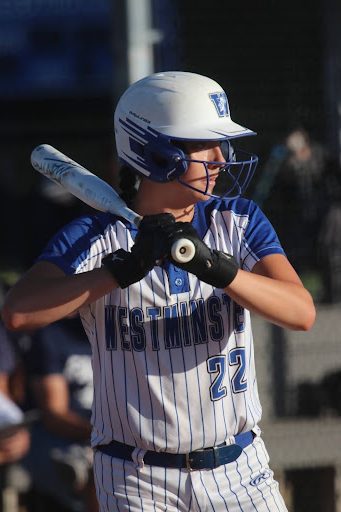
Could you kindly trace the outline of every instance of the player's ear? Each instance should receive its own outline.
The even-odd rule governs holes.
[[[148,171],[150,179],[160,182],[165,182],[173,180],[185,173],[188,167],[185,153],[181,147],[161,138],[157,138],[144,144],[131,137],[129,139],[130,149],[136,156],[136,161]]]
[[[146,160],[153,170],[154,175],[155,171],[160,173],[160,181],[170,181],[180,176],[185,173],[188,167],[185,154],[181,148],[169,143],[158,140],[156,142],[152,141],[147,143],[144,148],[144,155]]]

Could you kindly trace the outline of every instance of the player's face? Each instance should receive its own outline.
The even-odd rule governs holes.
[[[193,142],[186,142],[184,145],[186,155],[190,161],[188,164],[188,169],[179,181],[184,184],[196,190],[199,195],[201,196],[200,199],[204,199],[206,193],[211,194],[215,186],[219,173],[220,169],[225,161],[219,141],[195,141]]]
[[[183,210],[185,211],[196,203],[207,199],[207,194],[212,194],[217,179],[220,173],[220,168],[226,164],[219,142],[215,141],[191,142],[181,143],[181,148],[185,154],[188,166],[186,171],[180,178],[164,183],[159,183],[151,181],[147,179],[142,179],[134,206],[137,212],[143,215],[164,211],[168,211],[174,213],[175,210]]]

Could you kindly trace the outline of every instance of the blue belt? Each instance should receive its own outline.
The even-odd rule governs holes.
[[[255,435],[252,431],[235,435],[235,444],[228,445],[224,444],[210,448],[194,451],[187,454],[176,454],[165,452],[160,452],[148,451],[144,454],[143,460],[146,465],[177,468],[186,468],[189,470],[212,469],[224,464],[227,464],[236,460],[240,455],[245,447],[252,443]],[[106,445],[98,445],[96,449],[107,455],[118,458],[132,461],[132,453],[136,448],[116,441],[113,441]]]

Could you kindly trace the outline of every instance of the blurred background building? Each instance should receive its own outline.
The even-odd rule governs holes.
[[[114,184],[116,168],[113,128],[113,110],[118,97],[131,82],[154,71],[179,69],[196,72],[215,78],[228,93],[233,117],[258,132],[258,136],[239,143],[260,156],[260,164],[248,195],[259,203],[276,228],[288,254],[317,302],[318,319],[312,331],[304,334],[287,332],[254,318],[259,387],[264,410],[262,426],[272,461],[291,512],[341,512],[341,212],[341,4],[339,0],[312,0],[309,4],[292,0],[255,2],[223,2],[215,0],[92,0],[0,0],[0,231],[1,235],[0,276],[7,287],[28,267],[56,229],[85,209],[84,205],[52,186],[34,172],[30,165],[30,153],[36,145],[48,142]]]

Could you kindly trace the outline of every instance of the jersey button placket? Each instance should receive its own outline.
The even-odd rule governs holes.
[[[183,279],[179,276],[175,276],[174,282],[176,286],[181,287],[183,283]],[[174,266],[175,275],[180,273],[180,269],[178,267]]]

